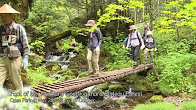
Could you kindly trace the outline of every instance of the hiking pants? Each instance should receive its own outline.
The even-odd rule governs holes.
[[[150,54],[150,63],[154,62],[153,61],[153,50],[151,49],[147,49],[147,47],[144,51],[144,59],[146,64],[147,62],[147,57],[148,51]]]
[[[89,49],[88,47],[87,51],[87,55],[88,69],[88,73],[91,74],[95,73],[99,73],[99,67],[98,63],[99,59],[100,49],[99,50],[93,49]]]
[[[11,60],[7,57],[0,57],[0,88],[3,88],[3,85],[5,81],[8,78],[6,77],[10,77],[11,81],[13,84],[15,88],[15,89],[20,90],[24,89],[23,88],[23,85],[22,80],[20,74],[21,76],[22,61],[22,57],[14,58]]]
[[[132,56],[134,62],[137,63],[138,59],[139,55],[138,57],[139,53],[140,46],[139,45],[135,47],[132,46],[131,48]]]

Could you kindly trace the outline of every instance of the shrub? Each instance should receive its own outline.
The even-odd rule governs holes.
[[[159,80],[155,83],[159,84],[157,85],[161,92],[165,94],[173,94],[182,91],[191,92],[195,90],[196,90],[195,84],[196,86],[195,79],[196,75],[192,72],[194,71],[189,71],[190,68],[194,68],[196,65],[196,55],[192,54],[187,54],[173,53],[169,53],[169,54],[165,56],[166,55],[161,56],[155,61],[156,65],[155,67],[157,71],[161,73],[158,77]]]
[[[160,103],[146,104],[140,104],[135,107],[134,110],[175,110],[175,105],[170,103],[167,103],[163,102],[165,103]]]
[[[195,110],[196,108],[196,101],[190,101],[192,102],[188,102],[181,105],[180,108],[184,110]]]

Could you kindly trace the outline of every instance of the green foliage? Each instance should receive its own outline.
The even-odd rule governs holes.
[[[39,37],[43,38],[52,36],[56,35],[64,30],[66,30],[68,26],[69,20],[68,20],[69,18],[66,12],[67,12],[65,7],[62,5],[65,3],[61,2],[52,1],[50,0],[46,1],[40,0],[36,0],[33,4],[33,6],[29,14],[29,16],[27,20],[25,21],[27,26],[30,28],[29,34],[33,37]],[[74,11],[75,10],[71,8],[70,10]],[[62,1],[64,0],[59,0]]]
[[[86,72],[83,72],[78,75],[78,77],[83,77],[87,75],[88,74],[87,70]]]
[[[151,103],[152,101],[153,103],[156,102],[162,102],[163,100],[163,96],[159,95],[155,95],[153,96],[149,99]]]
[[[27,77],[31,80],[30,85],[31,86],[36,86],[40,84],[40,85],[43,84],[54,83],[55,82],[55,78],[48,77],[47,74],[50,72],[43,66],[39,66],[41,67],[36,68],[36,70],[29,69],[25,69],[27,70]]]
[[[188,26],[190,30],[191,29],[196,29],[195,22],[196,24],[196,1],[192,0],[191,3],[184,4],[183,2],[185,1],[181,0],[175,0],[177,1],[173,1],[165,5],[165,11],[164,9],[163,14],[167,14],[169,16],[166,16],[158,18],[158,22],[156,24],[155,28],[161,32],[174,32],[178,33],[176,29],[184,26]]]
[[[30,68],[34,69],[39,67],[42,61],[45,61],[45,58],[42,56],[37,55],[39,54],[31,53],[29,56],[28,63],[29,61],[29,65],[28,68]]]
[[[196,108],[196,101],[192,101],[185,103],[180,106],[181,109],[186,110],[195,110]]]
[[[117,43],[113,41],[111,37],[106,37],[108,38],[104,38],[104,42],[102,46],[103,49],[101,49],[101,52],[105,52],[103,53],[106,54],[107,58],[105,59],[106,63],[105,61],[106,66],[108,69],[109,70],[113,70],[120,69],[124,68],[129,67],[133,64],[133,62],[129,56],[129,52],[126,49],[122,48],[122,43]]]
[[[169,55],[164,55],[159,57],[155,62],[156,66],[155,65],[156,70],[160,71],[161,74],[159,76],[159,81],[157,81],[158,86],[162,93],[167,94],[173,94],[182,91],[191,92],[196,90],[196,86],[195,79],[196,75],[192,72],[194,71],[189,71],[189,69],[194,68],[196,65],[196,55],[192,54],[188,54],[172,53],[167,54]]]
[[[108,23],[114,20],[121,20],[127,23],[129,23],[133,22],[129,17],[123,16],[118,13],[120,11],[122,12],[130,9],[134,9],[135,10],[137,8],[144,8],[143,3],[139,1],[127,0],[118,0],[119,4],[117,5],[118,4],[113,4],[107,5],[109,6],[105,9],[105,13],[102,15],[100,13],[100,11],[98,11],[98,15],[100,15],[101,15],[100,18],[98,20],[97,24],[99,27],[99,25],[103,26],[107,25],[105,24]]]
[[[30,46],[30,50],[34,53],[41,55],[44,55],[46,53],[44,51],[45,43],[39,40],[35,40],[35,42],[31,43]]]
[[[146,104],[140,104],[135,107],[134,110],[175,110],[176,109],[174,104],[168,103],[162,102],[164,103],[160,103]]]
[[[56,42],[56,45],[58,49],[58,52],[66,53],[69,51],[67,50],[72,50],[76,52],[80,52],[81,50],[82,47],[83,49],[83,45],[82,44],[75,41],[75,39],[70,37],[69,39],[64,39],[60,41]]]

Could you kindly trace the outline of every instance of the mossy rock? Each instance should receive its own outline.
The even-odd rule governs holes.
[[[125,87],[119,84],[112,84],[110,85],[109,86],[109,91],[114,92],[125,92]]]
[[[98,85],[101,90],[103,91],[108,90],[108,82],[101,84]]]
[[[96,101],[93,105],[93,107],[99,108],[103,108],[106,107],[107,103],[106,101]]]
[[[58,80],[60,81],[64,81],[72,79],[75,79],[76,77],[77,76],[64,75],[61,77],[62,78]]]
[[[147,87],[143,85],[139,84],[137,85],[135,85],[135,90],[132,91],[136,92],[147,92]]]
[[[83,73],[79,73],[78,77],[83,77],[87,75],[89,73],[87,72],[81,72]]]
[[[117,107],[127,107],[129,105],[122,100],[118,100],[114,102],[114,105]]]
[[[89,99],[102,100],[104,99],[104,92],[98,87],[100,86],[96,86],[91,90],[90,94]]]
[[[154,103],[157,102],[163,102],[163,96],[159,95],[156,95],[152,96],[149,100],[149,101]]]
[[[28,58],[29,66],[32,68],[36,68],[40,66],[41,62],[45,61],[45,58],[43,56],[39,56],[39,55],[32,53],[34,54],[29,55],[29,60]]]
[[[124,78],[125,82],[131,84],[133,84],[136,78],[137,78],[137,74],[133,74],[130,76],[128,76]]]
[[[64,97],[64,101],[65,102],[61,103],[62,109],[79,109],[79,108],[72,97],[68,96],[64,96],[63,99]]]
[[[61,67],[59,65],[55,65],[52,67],[52,71],[56,71],[61,70]]]
[[[74,77],[77,77],[78,75],[78,73],[74,73],[72,70],[68,69],[64,70],[57,71],[57,74],[61,74],[62,76],[67,75]]]
[[[61,70],[61,68],[59,64],[57,63],[59,62],[48,62],[46,65],[46,69],[50,71],[57,71]]]

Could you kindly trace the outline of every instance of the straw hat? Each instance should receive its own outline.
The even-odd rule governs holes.
[[[148,35],[153,35],[152,31],[148,31],[147,34]]]
[[[129,30],[131,30],[136,29],[135,25],[131,25]]]
[[[10,13],[14,14],[21,13],[19,12],[14,9],[9,5],[8,4],[4,4],[1,8],[0,6],[0,14],[6,14]]]
[[[88,20],[87,24],[84,25],[86,26],[90,26],[95,27],[96,25],[95,21],[93,20]]]

